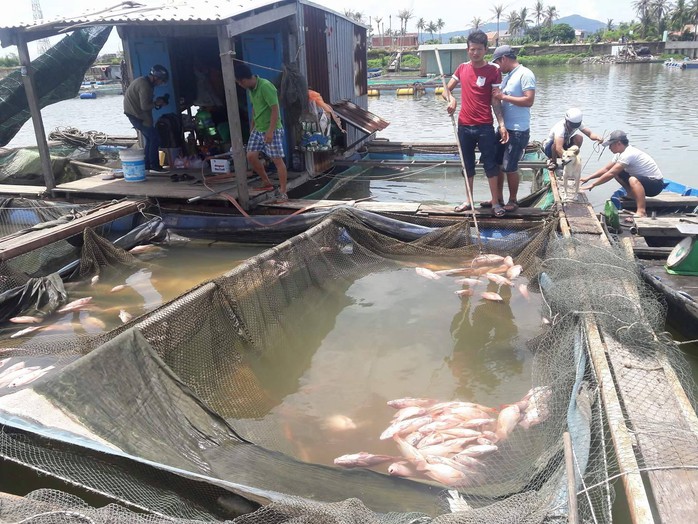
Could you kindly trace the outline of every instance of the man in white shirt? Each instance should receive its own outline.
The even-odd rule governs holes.
[[[646,153],[633,146],[629,146],[629,141],[625,132],[621,130],[611,132],[609,138],[601,144],[615,154],[612,161],[589,176],[581,178],[581,182],[586,183],[590,180],[595,179],[595,181],[579,188],[583,190],[589,190],[612,179],[617,180],[626,190],[629,196],[636,200],[637,212],[632,217],[637,218],[647,216],[646,207],[646,196],[655,196],[663,190],[664,186],[663,176],[655,161]]]
[[[549,159],[548,168],[554,170],[557,166],[557,159],[562,157],[563,150],[567,149],[573,145],[577,145],[581,149],[583,138],[582,134],[587,135],[590,139],[601,143],[603,138],[595,133],[583,123],[583,112],[578,108],[571,108],[566,111],[564,118],[556,123],[550,130],[549,135],[543,145],[544,152]]]

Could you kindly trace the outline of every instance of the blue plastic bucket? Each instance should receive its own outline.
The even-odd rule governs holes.
[[[130,148],[119,152],[122,165],[124,180],[128,182],[140,182],[146,180],[145,167],[144,153],[142,149],[134,149]]]

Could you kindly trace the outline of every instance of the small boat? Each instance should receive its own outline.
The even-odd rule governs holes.
[[[692,59],[684,58],[684,60],[676,60],[672,58],[664,62],[664,65],[668,67],[677,68],[682,70],[689,69],[698,69],[698,59]]]
[[[631,211],[635,209],[634,201],[628,198],[623,187],[613,194],[604,212],[606,225],[617,232],[608,238],[629,238],[643,277],[653,288],[663,295],[669,308],[668,320],[679,333],[688,338],[698,337],[698,189],[665,179],[665,189],[658,196],[647,198],[647,209],[650,216],[643,218],[634,218],[630,215],[622,215],[623,211]],[[613,218],[614,210],[621,213]]]

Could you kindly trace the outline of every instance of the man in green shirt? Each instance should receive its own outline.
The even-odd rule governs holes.
[[[259,152],[262,151],[269,156],[276,167],[279,176],[280,192],[281,199],[287,199],[287,170],[284,161],[284,130],[280,115],[279,101],[276,87],[269,81],[251,73],[250,69],[245,63],[235,62],[235,75],[237,84],[249,91],[253,113],[253,126],[247,146],[247,159],[253,169],[260,177],[264,185],[261,189],[272,190],[273,186],[259,157]]]

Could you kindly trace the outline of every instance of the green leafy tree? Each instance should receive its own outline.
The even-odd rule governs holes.
[[[609,19],[611,18],[607,19],[606,30],[608,31],[612,31],[613,29],[613,19]]]

